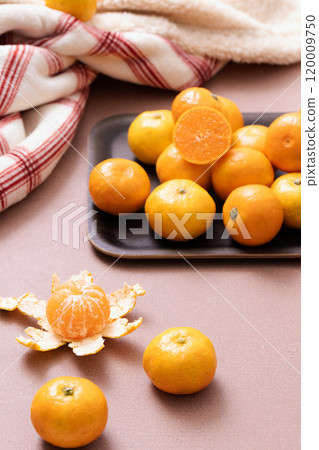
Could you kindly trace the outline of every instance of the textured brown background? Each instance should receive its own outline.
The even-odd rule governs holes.
[[[62,375],[84,376],[97,383],[104,391],[109,404],[109,421],[104,434],[87,449],[143,449],[296,450],[300,448],[300,385],[300,376],[289,364],[300,370],[300,266],[297,260],[233,261],[195,261],[194,265],[222,295],[217,292],[183,261],[127,261],[121,260],[105,274],[99,282],[108,293],[122,286],[123,282],[139,282],[147,289],[147,295],[140,299],[130,318],[144,317],[144,322],[139,330],[127,337],[106,342],[106,348],[95,356],[78,358],[66,347],[44,354],[23,348],[14,339],[32,321],[16,312],[10,313],[0,312],[1,339],[0,380],[0,448],[8,450],[41,450],[54,448],[41,440],[33,429],[29,417],[29,409],[34,394],[39,387],[51,378]],[[71,202],[86,206],[87,163],[70,148],[49,179],[21,203],[12,207],[0,216],[1,279],[0,296],[19,295],[29,290],[41,298],[49,298],[51,274],[58,272],[62,279],[87,268],[98,278],[114,259],[97,254],[88,242],[76,250],[51,240],[51,215]],[[162,393],[152,386],[143,371],[141,362],[144,348],[155,335],[169,327],[182,325],[196,327],[209,336],[215,345],[218,361],[216,377],[211,385],[200,393],[187,397],[176,397]],[[282,67],[230,64],[206,85],[215,92],[233,99],[243,111],[264,111],[280,96],[270,111],[292,111],[300,108],[300,84],[298,80],[285,94],[281,95],[299,76],[300,66]],[[170,107],[174,93],[128,84],[101,77],[93,85],[86,112],[73,143],[83,156],[87,155],[87,137],[91,128],[98,120],[115,114]]]

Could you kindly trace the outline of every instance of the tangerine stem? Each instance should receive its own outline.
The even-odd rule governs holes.
[[[235,221],[238,215],[238,210],[235,206],[230,212],[230,215],[231,219]]]
[[[62,388],[62,390],[64,394],[64,395],[68,396],[66,395],[71,395],[71,397],[74,393],[74,388],[72,387],[68,387],[66,386]]]
[[[296,179],[295,181],[294,179],[294,184],[299,185],[301,185],[301,180],[300,179]]]

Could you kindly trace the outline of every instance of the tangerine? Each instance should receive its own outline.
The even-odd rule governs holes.
[[[84,22],[88,21],[95,13],[97,8],[97,0],[45,0],[46,6],[72,15],[80,20]]]
[[[261,184],[266,186],[270,186],[274,179],[274,171],[270,162],[266,156],[260,152],[251,148],[241,147],[243,148],[232,148],[212,166],[212,177],[213,187],[218,196],[222,199],[225,200],[232,191],[238,187],[249,184]]]
[[[151,227],[158,235],[168,239],[179,241],[184,241],[193,239],[206,232],[213,221],[216,210],[215,202],[208,192],[196,183],[186,179],[176,179],[165,182],[154,189],[146,201],[145,208],[146,215]]]
[[[98,208],[113,215],[133,213],[142,208],[151,190],[151,186],[149,178],[145,170],[137,163],[128,159],[116,158],[112,158],[100,162],[91,172],[89,179],[89,191],[93,201]]]
[[[225,115],[225,110],[223,104],[220,102],[219,97],[214,94],[209,90],[205,88],[201,87],[191,87],[182,91],[174,98],[171,109],[173,118],[175,122],[184,112],[194,107],[201,106],[214,108],[218,110]]]
[[[284,213],[284,224],[290,228],[301,229],[301,173],[289,173],[281,176],[276,179],[272,185],[271,188],[277,196],[283,207]]]
[[[232,148],[247,147],[252,148],[261,152],[265,154],[265,150],[266,136],[268,127],[261,125],[254,124],[256,125],[251,125],[242,127],[238,129],[233,133],[232,138]]]
[[[55,446],[63,448],[76,448],[84,446],[93,441],[101,435],[107,423],[108,411],[107,401],[101,389],[96,384],[84,378],[63,376],[51,380],[45,384],[38,390],[33,399],[31,407],[31,420],[34,427],[38,434],[46,441]]]
[[[210,164],[204,165],[198,165],[187,162],[181,155],[174,145],[175,144],[170,144],[159,157],[156,164],[156,173],[161,183],[174,179],[188,179],[194,181],[207,190],[211,187],[211,169]]]
[[[285,172],[300,172],[301,168],[301,114],[297,112],[283,114],[272,122],[268,129],[266,137],[266,154],[274,166]]]
[[[102,288],[96,285],[90,285],[89,287],[81,289],[74,281],[69,281],[60,285],[58,289],[53,293],[47,304],[46,311],[46,315],[49,323],[54,331],[67,340],[81,340],[99,333],[103,330],[108,321],[110,314],[110,304]]]
[[[218,95],[216,97],[221,104],[222,104],[223,108],[220,112],[224,112],[225,117],[229,120],[233,133],[244,125],[244,120],[242,115],[236,103],[229,99]]]
[[[146,111],[138,115],[131,124],[128,131],[128,143],[131,150],[138,159],[144,163],[149,164],[155,164],[159,156],[172,141],[173,137],[173,131],[175,124],[170,110],[156,110],[154,111]]]
[[[232,191],[226,200],[223,207],[223,220],[226,228],[232,239],[243,245],[250,246],[256,246],[264,244],[272,240],[278,233],[283,223],[284,214],[282,206],[275,193],[268,187],[261,185],[250,185],[242,186]]]
[[[213,345],[209,338],[199,331],[191,327],[175,327],[165,331],[154,338],[147,347],[143,356],[143,367],[147,375],[153,384],[162,391],[178,395],[195,393],[205,388],[213,379],[215,375],[217,364],[217,360],[215,350]]]

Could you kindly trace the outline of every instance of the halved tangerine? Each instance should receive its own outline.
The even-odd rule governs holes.
[[[206,164],[214,162],[226,152],[230,148],[231,142],[232,131],[230,123],[220,112],[213,108],[207,107],[195,107],[184,112],[177,121],[174,131],[173,140],[175,146],[186,161],[195,164]]]
[[[102,288],[94,284],[82,289],[73,281],[69,281],[60,285],[58,290],[55,291],[47,303],[46,314],[49,323],[54,331],[67,340],[81,340],[95,335],[101,332],[107,324],[110,314],[110,304]]]

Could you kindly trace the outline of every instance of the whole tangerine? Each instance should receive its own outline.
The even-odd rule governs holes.
[[[272,165],[266,156],[260,152],[251,148],[241,147],[243,148],[232,148],[212,166],[212,179],[214,190],[221,199],[225,200],[232,191],[238,187],[249,184],[261,184],[266,186],[270,186],[274,179],[274,171]]]
[[[207,190],[211,187],[211,168],[210,164],[204,165],[198,165],[187,162],[181,155],[173,144],[170,144],[159,157],[156,164],[156,173],[161,183],[174,179],[188,179],[194,181],[202,187]]]
[[[148,198],[145,205],[145,213],[151,227],[158,235],[170,240],[181,241],[191,240],[205,233],[208,229],[213,221],[216,210],[215,202],[208,192],[196,183],[186,179],[176,179],[165,182],[154,189]]]
[[[271,187],[273,191],[277,196],[283,207],[284,213],[284,225],[290,228],[299,229],[301,228],[301,173],[289,173],[281,176],[276,179],[273,183]]]
[[[46,6],[66,13],[72,15],[80,20],[84,22],[88,21],[95,13],[97,8],[97,0],[45,0]]]
[[[244,120],[241,112],[239,108],[235,102],[228,98],[218,95],[216,97],[222,105],[223,107],[222,111],[230,123],[233,132],[240,128],[244,126]]]
[[[155,110],[153,111],[146,111],[138,115],[131,124],[128,131],[128,143],[131,150],[137,159],[147,164],[155,164],[159,156],[172,141],[173,137],[173,131],[175,124],[170,110]]]
[[[224,224],[231,238],[243,245],[250,246],[257,246],[265,244],[272,240],[280,230],[283,223],[284,214],[282,206],[275,193],[268,187],[256,184],[250,185],[242,186],[232,191],[226,200],[223,207],[223,218]]]
[[[283,171],[288,172],[300,172],[301,168],[301,113],[286,113],[274,120],[269,127],[266,136],[266,154],[274,166]]]
[[[232,138],[232,148],[247,147],[252,148],[261,152],[265,154],[266,137],[268,129],[268,127],[261,125],[256,124],[242,127],[238,129],[233,133]]]
[[[154,338],[147,347],[143,356],[143,366],[144,370],[151,381],[157,388],[165,392],[179,395],[188,394],[192,394],[201,390],[210,384],[215,375],[217,364],[217,360],[215,350],[213,345],[209,338],[195,328],[189,327],[174,327],[163,332]]]
[[[194,107],[200,106],[207,107],[215,108],[223,114],[226,114],[225,108],[219,98],[219,97],[206,88],[200,87],[191,87],[181,91],[174,99],[171,107],[173,119],[174,119],[175,123],[179,117],[186,111]]]
[[[103,161],[96,165],[91,172],[89,179],[89,191],[93,201],[96,206],[103,211],[114,215],[134,213],[142,208],[151,190],[151,186],[149,178],[145,170],[137,162],[122,158],[112,158]]]
[[[76,377],[63,376],[53,379],[46,383],[38,390],[33,399],[31,406],[31,420],[34,427],[38,434],[47,442],[55,446],[62,448],[78,448],[86,445],[98,438],[102,433],[106,426],[108,415],[108,405],[102,390],[95,384],[88,379]]]

